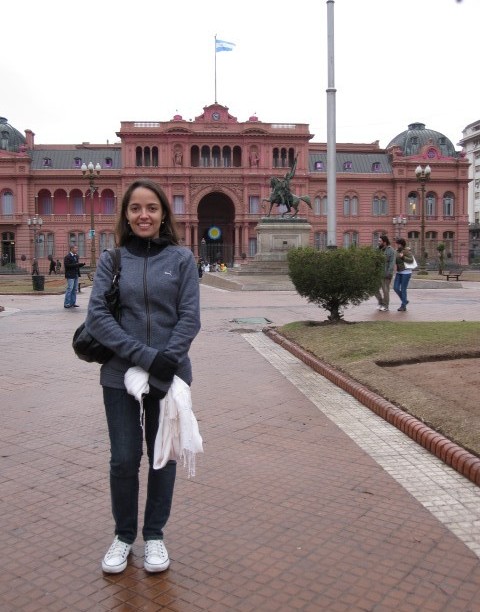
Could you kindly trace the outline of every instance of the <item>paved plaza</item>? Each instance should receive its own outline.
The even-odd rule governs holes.
[[[202,330],[192,346],[194,406],[206,452],[198,458],[196,478],[190,479],[179,465],[173,512],[164,534],[172,565],[164,574],[148,575],[143,568],[143,542],[138,538],[124,574],[104,575],[99,564],[113,537],[108,480],[109,448],[97,367],[77,360],[70,346],[73,331],[85,317],[90,289],[81,291],[78,309],[63,310],[63,295],[0,296],[5,312],[0,313],[1,510],[3,541],[0,580],[0,610],[4,612],[164,610],[174,612],[273,611],[412,611],[476,612],[480,610],[480,489],[262,334],[262,318],[278,326],[291,321],[324,318],[324,314],[291,291],[230,291],[201,282]],[[409,320],[480,320],[480,283],[464,283],[453,289],[411,289],[409,311],[402,315]],[[376,320],[375,299],[347,311],[346,320]],[[395,310],[382,316],[394,320],[400,315]],[[142,500],[147,471],[142,469]]]

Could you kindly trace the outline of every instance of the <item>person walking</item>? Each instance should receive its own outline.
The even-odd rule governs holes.
[[[64,259],[65,278],[67,279],[67,287],[64,298],[64,308],[69,308],[78,307],[76,300],[78,288],[78,280],[81,274],[79,269],[86,264],[79,262],[78,253],[78,247],[72,245],[69,252]]]
[[[110,468],[110,489],[115,538],[102,561],[103,572],[114,574],[124,571],[138,530],[139,475],[144,437],[146,442],[148,461],[147,491],[142,532],[145,545],[144,567],[149,572],[161,572],[169,567],[169,556],[163,540],[165,526],[170,516],[176,473],[176,462],[171,460],[161,469],[153,469],[155,439],[159,427],[160,401],[166,395],[175,374],[190,386],[192,379],[192,369],[188,353],[191,344],[200,329],[199,284],[197,265],[191,250],[181,246],[171,205],[160,186],[148,179],[138,179],[129,186],[124,194],[116,227],[116,237],[121,259],[119,282],[121,309],[120,322],[115,319],[106,305],[105,292],[111,288],[113,265],[107,251],[101,255],[96,271],[85,324],[88,331],[100,342],[114,351],[113,357],[100,368],[100,375],[111,449]],[[148,373],[149,392],[143,399],[142,405],[127,391],[124,380],[126,372],[133,366],[138,366]]]
[[[48,257],[50,263],[49,264],[49,275],[53,274],[51,273],[57,274],[56,269],[56,263],[52,256],[50,254]]]
[[[407,288],[411,278],[412,270],[405,267],[405,263],[413,263],[414,257],[409,247],[406,246],[406,241],[402,238],[397,238],[395,242],[397,246],[396,257],[396,273],[394,283],[394,290],[401,300],[401,306],[396,310],[403,312],[407,310],[407,305],[409,302],[407,298]]]
[[[394,272],[395,266],[395,251],[391,245],[387,235],[384,234],[379,237],[379,243],[378,247],[383,253],[385,257],[385,265],[384,272],[380,287],[375,295],[378,302],[378,309],[384,312],[389,310],[390,294],[390,287]]]

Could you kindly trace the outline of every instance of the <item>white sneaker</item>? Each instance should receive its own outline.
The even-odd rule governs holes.
[[[151,572],[161,572],[165,570],[169,567],[170,562],[167,550],[164,544],[163,540],[147,540],[145,543],[145,555],[144,566],[146,571]]]
[[[382,306],[378,309],[383,312],[390,310],[385,306]]]
[[[127,559],[133,545],[120,541],[117,535],[102,561],[102,568],[104,572],[113,574],[122,572],[127,567]]]

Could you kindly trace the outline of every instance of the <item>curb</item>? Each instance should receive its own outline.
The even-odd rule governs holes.
[[[393,425],[438,458],[475,484],[480,487],[480,459],[463,448],[429,427],[420,420],[404,411],[343,373],[312,355],[271,328],[265,328],[261,330],[272,340],[294,355],[311,368],[353,396],[361,403],[382,418]]]

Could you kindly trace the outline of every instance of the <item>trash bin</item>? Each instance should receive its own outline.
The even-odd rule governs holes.
[[[44,289],[45,280],[45,276],[41,275],[33,275],[32,277],[33,289],[35,291],[43,291]]]

